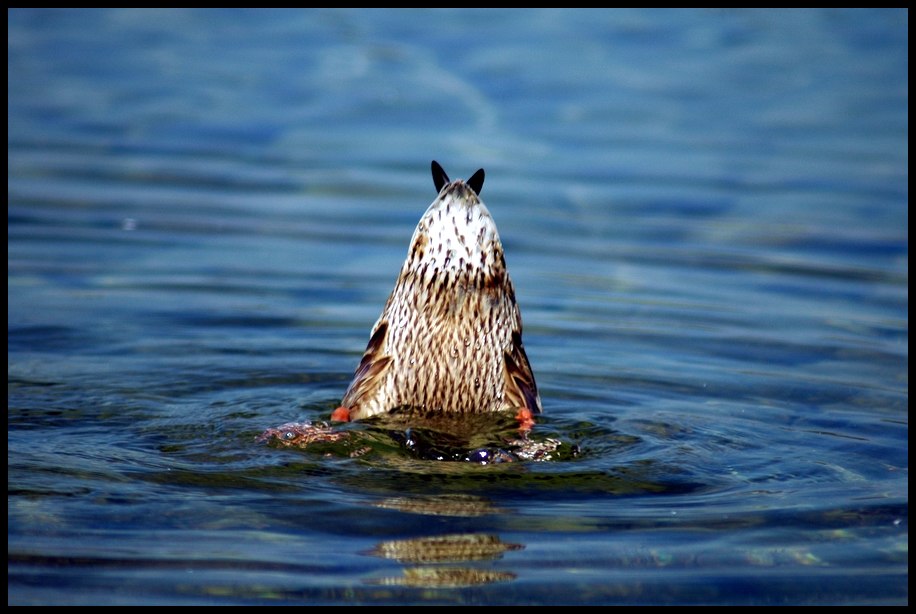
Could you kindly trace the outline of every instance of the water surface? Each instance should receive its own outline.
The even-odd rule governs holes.
[[[741,604],[908,603],[908,13],[904,11],[102,11],[9,11],[8,16],[8,603],[13,604]],[[393,439],[364,456],[266,446],[255,438],[267,426],[326,418],[342,396],[403,259],[416,221],[434,197],[429,160],[438,159],[453,178],[488,171],[482,195],[499,226],[525,324],[525,341],[546,410],[533,436],[560,439],[580,451],[553,461],[486,465],[421,459]]]

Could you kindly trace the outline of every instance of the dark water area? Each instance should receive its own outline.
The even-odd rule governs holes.
[[[908,587],[908,12],[899,10],[748,11],[8,10],[8,604],[907,604]],[[545,407],[531,438],[563,442],[553,458],[505,463],[432,460],[407,444],[422,440],[364,423],[341,426],[366,453],[340,442],[302,449],[257,441],[262,430],[285,423],[326,420],[341,399],[402,263],[415,223],[436,195],[428,171],[434,158],[455,178],[486,168],[484,199],[499,228],[525,326],[525,343]]]

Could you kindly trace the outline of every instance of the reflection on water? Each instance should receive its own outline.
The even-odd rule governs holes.
[[[399,585],[432,588],[461,587],[509,581],[516,578],[518,574],[508,571],[452,566],[457,563],[502,559],[503,553],[524,549],[525,545],[505,542],[497,535],[468,533],[430,536],[380,542],[367,554],[415,566],[402,568],[403,576],[374,578],[368,582],[385,585]],[[412,514],[441,516],[470,517],[507,513],[485,498],[461,494],[455,495],[420,495],[408,497],[389,498],[372,504],[379,508],[392,509]]]
[[[471,517],[495,514],[503,514],[508,511],[500,508],[484,497],[464,494],[419,495],[407,497],[391,497],[372,503],[378,508],[393,509],[414,514],[437,515],[465,517]]]
[[[501,558],[502,554],[508,551],[523,549],[523,545],[502,542],[497,535],[470,534],[460,534],[383,542],[369,552],[373,555],[406,563],[450,563]]]
[[[906,11],[255,11],[11,10],[8,14],[8,594],[9,604],[582,604],[906,603],[908,598],[908,34]],[[524,320],[525,342],[546,411],[526,438],[512,423],[420,424],[415,420],[322,426],[339,403],[405,255],[415,223],[431,201],[428,168],[432,158],[460,177],[485,167],[488,206],[498,225]]]
[[[451,587],[470,586],[511,580],[516,578],[516,573],[484,569],[429,565],[444,563],[451,564],[465,562],[498,559],[507,551],[524,549],[523,545],[502,542],[497,535],[459,534],[383,542],[377,545],[369,554],[403,563],[424,565],[404,568],[402,577],[389,577],[373,579],[371,583],[425,587]]]
[[[384,585],[398,585],[414,587],[435,588],[455,588],[509,581],[514,579],[516,575],[510,572],[504,572],[466,568],[434,567],[417,567],[403,569],[403,577],[391,577],[378,579],[372,582]]]

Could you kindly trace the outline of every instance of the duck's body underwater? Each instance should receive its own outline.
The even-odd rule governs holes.
[[[359,420],[403,408],[434,414],[455,416],[514,410],[523,426],[532,424],[532,414],[541,413],[541,403],[532,371],[522,342],[522,321],[495,224],[479,195],[484,181],[484,169],[479,170],[467,181],[450,181],[442,167],[433,160],[432,173],[438,195],[418,223],[396,284],[371,332],[367,347],[338,409],[332,415],[332,421]]]

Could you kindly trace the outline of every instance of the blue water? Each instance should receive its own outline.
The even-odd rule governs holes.
[[[908,596],[908,11],[870,11],[64,11],[12,10],[8,20],[8,604],[905,604]],[[340,401],[401,264],[414,226],[435,195],[428,164],[434,158],[455,178],[486,168],[483,197],[498,223],[525,324],[525,343],[546,409],[532,437],[559,439],[581,452],[551,461],[488,465],[420,459],[394,440],[363,456],[271,446],[254,440],[263,429],[287,422],[324,419]]]

